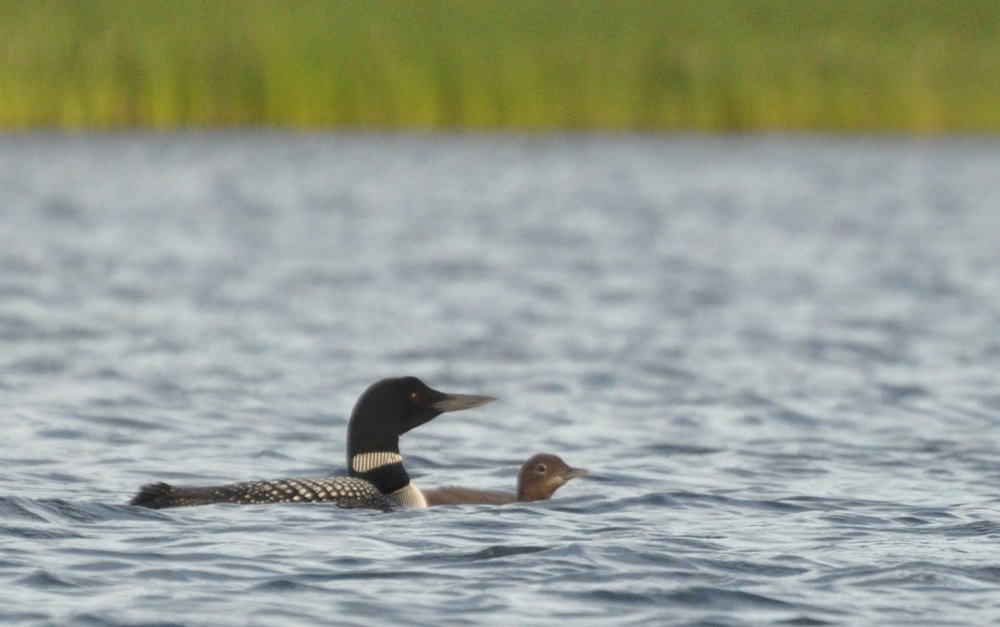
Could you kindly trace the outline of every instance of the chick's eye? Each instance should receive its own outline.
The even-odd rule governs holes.
[[[412,403],[417,404],[422,401],[422,397],[421,393],[417,391],[414,391],[409,394],[409,399]]]
[[[547,469],[546,465],[544,464],[538,464],[540,465],[536,466],[536,471],[539,473],[545,473]]]

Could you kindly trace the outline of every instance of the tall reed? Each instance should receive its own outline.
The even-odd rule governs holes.
[[[416,128],[756,131],[765,130],[995,132],[1000,128],[1000,3],[995,0],[63,0],[0,0],[0,128],[91,128],[245,126]]]

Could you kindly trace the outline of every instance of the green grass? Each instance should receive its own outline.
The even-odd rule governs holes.
[[[388,128],[563,129],[749,131],[770,130],[988,132],[1000,131],[1000,0],[85,0],[0,0],[0,128],[151,128],[256,126]]]

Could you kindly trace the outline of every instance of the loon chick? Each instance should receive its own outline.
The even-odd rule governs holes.
[[[526,502],[550,499],[555,491],[571,479],[588,474],[586,469],[569,467],[559,456],[552,454],[535,454],[522,465],[518,474],[517,495],[504,492],[479,490],[450,486],[422,491],[428,506],[466,504],[484,504],[499,505],[517,502]]]
[[[378,380],[358,398],[349,421],[347,456],[350,475],[305,479],[283,479],[201,487],[175,487],[165,483],[145,485],[128,504],[156,509],[219,503],[254,504],[289,502],[334,502],[345,507],[362,507],[388,510],[397,507],[426,507],[427,503],[421,491],[412,483],[402,463],[403,457],[399,451],[399,439],[402,434],[433,419],[442,413],[477,407],[497,399],[487,396],[442,393],[431,388],[415,377]]]

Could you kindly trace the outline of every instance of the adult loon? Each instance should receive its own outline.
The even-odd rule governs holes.
[[[497,399],[487,396],[444,393],[431,388],[415,377],[382,379],[371,386],[358,398],[349,421],[347,456],[349,475],[302,479],[282,479],[200,487],[176,487],[162,482],[143,486],[129,504],[155,509],[219,503],[254,504],[292,502],[334,502],[341,506],[386,509],[398,507],[427,507],[427,502],[420,490],[412,483],[402,463],[403,457],[399,451],[399,439],[402,434],[433,419],[442,413],[467,409],[482,405]]]
[[[527,502],[549,499],[557,489],[573,478],[589,474],[586,469],[569,467],[559,456],[552,454],[536,454],[530,458],[521,466],[518,477],[516,494],[496,491],[488,491],[449,486],[436,489],[424,490],[423,494],[428,506],[466,504],[489,504],[498,505],[516,502]]]

